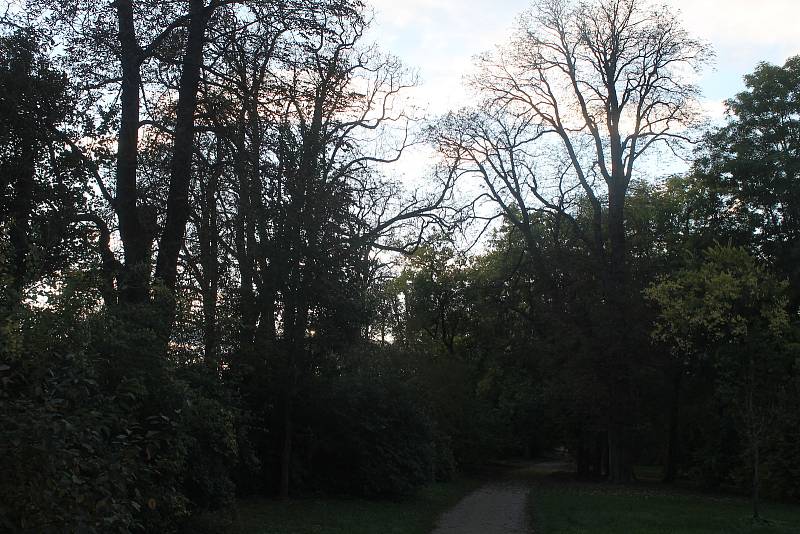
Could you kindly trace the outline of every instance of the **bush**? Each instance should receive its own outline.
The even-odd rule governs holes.
[[[186,465],[184,481],[185,494],[197,508],[211,510],[218,510],[234,503],[236,488],[230,475],[237,462],[238,445],[233,413],[215,400],[201,397],[188,400],[183,420],[184,430],[191,439]]]
[[[167,418],[139,423],[128,415],[133,394],[107,395],[100,391],[89,368],[81,357],[69,354],[51,356],[45,373],[34,357],[23,364],[15,362],[4,366],[2,395],[0,411],[4,436],[0,446],[0,462],[3,515],[9,530],[20,532],[128,532],[142,530],[163,515],[159,509],[168,511],[169,518],[179,517],[186,512],[186,500],[170,484],[169,472],[181,464],[182,445],[167,429],[174,424]]]
[[[326,489],[369,497],[408,495],[435,477],[435,453],[433,429],[430,421],[407,388],[397,382],[374,377],[350,376],[335,379],[320,403],[315,432],[318,440],[313,454],[312,471],[314,478]]]
[[[452,438],[448,435],[437,430],[435,433],[435,442],[434,440],[435,454],[434,458],[435,466],[434,475],[437,482],[447,482],[452,480],[455,475],[457,466],[452,446]]]
[[[202,397],[181,381],[168,380],[156,394],[149,393],[136,380],[123,380],[112,394],[99,387],[91,364],[82,354],[54,354],[20,356],[0,364],[0,426],[4,429],[0,445],[0,530],[19,532],[84,532],[89,533],[176,532],[195,508],[216,509],[231,503],[236,491],[229,474],[238,454],[232,412],[215,400]],[[162,413],[151,412],[154,394],[161,398]]]

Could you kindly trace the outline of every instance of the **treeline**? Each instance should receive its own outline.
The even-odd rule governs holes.
[[[442,219],[450,188],[446,178],[427,193],[407,190],[378,171],[381,164],[395,162],[420,133],[403,91],[416,82],[398,60],[362,42],[369,15],[361,1],[198,1],[172,3],[122,0],[112,3],[31,1],[5,12],[0,40],[0,101],[2,105],[2,349],[2,528],[22,532],[163,532],[220,528],[208,518],[188,522],[191,514],[229,506],[237,494],[261,493],[283,497],[305,491],[328,491],[370,496],[405,494],[453,470],[453,460],[425,404],[399,368],[390,372],[385,351],[373,343],[368,330],[374,316],[372,290],[385,271],[375,251],[413,249],[431,223]]]
[[[481,57],[472,83],[479,106],[452,113],[422,128],[404,94],[416,81],[398,60],[363,42],[369,11],[359,0],[271,1],[193,0],[181,3],[118,0],[112,4],[28,0],[23,9],[5,11],[0,38],[0,231],[0,419],[0,526],[14,532],[214,532],[237,495],[262,494],[285,498],[322,492],[370,497],[406,496],[428,482],[450,478],[458,466],[567,447],[582,475],[629,481],[635,464],[664,464],[667,481],[685,477],[713,486],[750,487],[793,499],[798,493],[797,257],[798,58],[781,67],[762,65],[746,79],[748,90],[729,101],[730,122],[705,136],[691,172],[656,185],[638,179],[639,159],[660,145],[679,151],[693,124],[697,90],[681,77],[707,60],[708,47],[686,35],[675,18],[640,1],[578,3],[555,0],[535,4],[509,46]],[[413,191],[380,171],[424,138],[440,152],[424,187]],[[501,222],[481,253],[457,250],[457,230],[488,226]]]
[[[697,144],[690,172],[658,182],[631,179],[625,196],[625,285],[608,284],[609,259],[592,238],[596,217],[609,221],[607,196],[592,197],[565,180],[547,188],[530,152],[530,109],[486,106],[467,122],[447,117],[447,147],[459,154],[452,164],[486,184],[486,202],[504,220],[483,253],[469,255],[452,247],[446,239],[431,243],[411,259],[405,271],[385,293],[382,318],[398,344],[421,348],[441,359],[440,375],[454,380],[440,386],[437,402],[460,461],[471,453],[537,457],[563,446],[570,451],[580,476],[615,481],[634,480],[637,466],[658,466],[661,479],[751,494],[757,518],[759,495],[798,500],[800,376],[798,193],[800,145],[800,58],[792,57],[782,67],[764,63],[745,78],[746,90],[727,101],[727,123],[706,133]],[[623,290],[624,311],[616,310],[608,289]],[[512,76],[507,62],[500,76]]]

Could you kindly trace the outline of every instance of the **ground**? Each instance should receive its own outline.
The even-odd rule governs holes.
[[[226,534],[429,534],[442,512],[452,507],[481,484],[479,480],[468,478],[460,478],[452,482],[435,484],[423,490],[414,497],[396,500],[376,500],[317,498],[302,498],[283,503],[265,499],[244,500],[236,506],[234,522],[225,529]]]
[[[481,485],[477,480],[462,479],[451,483],[434,485],[413,498],[395,501],[373,501],[334,499],[301,499],[285,504],[262,500],[242,502],[238,508],[238,517],[227,532],[241,534],[573,534],[800,534],[800,505],[765,503],[762,508],[766,523],[752,523],[750,502],[744,497],[712,494],[650,482],[621,486],[604,483],[577,482],[572,475],[563,473],[571,466],[557,462],[539,462],[520,465]]]
[[[800,506],[765,503],[762,510],[766,523],[753,523],[750,501],[741,497],[712,495],[650,484],[629,486],[622,486],[542,480],[534,484],[529,497],[529,512],[537,534],[734,534],[800,534]]]
[[[529,488],[522,480],[507,480],[502,482],[490,483],[467,496],[453,508],[441,516],[433,534],[526,534],[529,530],[526,506]]]

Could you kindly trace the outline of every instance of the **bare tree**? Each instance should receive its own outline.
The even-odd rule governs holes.
[[[537,0],[521,18],[512,42],[478,58],[478,73],[470,83],[483,98],[481,108],[448,117],[441,128],[440,147],[459,175],[480,177],[486,197],[525,235],[532,253],[536,253],[529,216],[537,211],[576,226],[597,261],[610,323],[619,332],[625,332],[627,323],[628,285],[626,258],[625,202],[628,188],[643,156],[657,145],[674,151],[689,140],[689,133],[699,117],[692,75],[712,56],[708,45],[689,36],[670,7],[645,0]],[[631,476],[627,431],[624,413],[629,398],[625,371],[631,358],[624,334],[604,342],[609,370],[608,387],[612,393],[609,410],[610,479],[625,480]],[[578,224],[578,215],[591,221],[588,226]]]

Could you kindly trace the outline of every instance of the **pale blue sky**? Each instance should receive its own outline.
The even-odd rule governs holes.
[[[367,0],[375,9],[375,21],[368,38],[380,45],[383,50],[398,55],[408,66],[420,72],[421,84],[414,92],[413,99],[433,116],[469,103],[469,97],[462,85],[462,76],[471,69],[473,56],[504,42],[510,35],[517,16],[529,6],[529,0]],[[665,0],[680,12],[686,27],[692,35],[710,42],[716,53],[715,65],[706,69],[699,83],[703,92],[703,105],[710,119],[720,121],[724,115],[723,101],[743,89],[742,75],[752,71],[760,60],[781,64],[789,57],[800,53],[800,0]],[[411,180],[425,175],[434,156],[430,148],[420,148],[409,152],[394,169]],[[649,174],[654,177],[680,171],[686,168],[686,162],[660,160]]]
[[[461,77],[470,66],[473,56],[502,42],[508,36],[518,14],[528,7],[528,0],[367,0],[375,7],[375,23],[370,37],[384,49],[397,55],[409,66],[418,69],[422,79],[421,100],[430,103],[431,112],[440,112],[464,102],[464,94],[460,87]],[[782,64],[789,55],[800,54],[800,0],[670,0],[669,4],[680,10],[686,26],[693,35],[711,42],[717,54],[715,69],[706,72],[700,83],[710,111],[716,115],[721,112],[721,102],[743,88],[741,78],[763,60]]]

